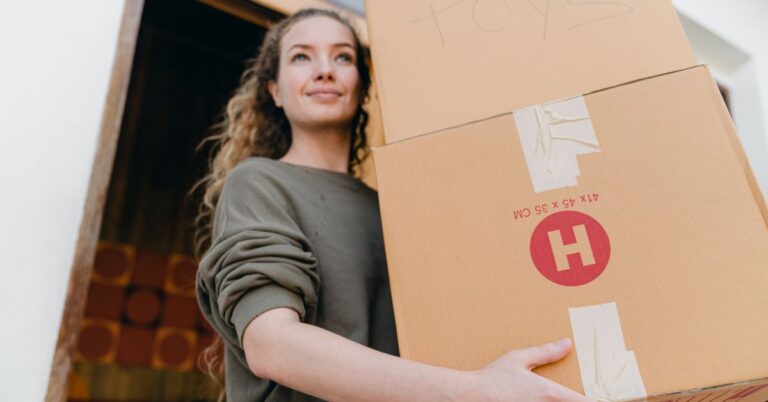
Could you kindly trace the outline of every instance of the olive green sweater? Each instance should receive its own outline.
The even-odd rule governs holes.
[[[225,341],[226,392],[228,402],[255,401],[314,401],[318,400],[276,383],[256,377],[249,371],[242,345],[243,332],[250,321],[265,311],[278,307],[287,307],[297,311],[302,321],[316,325],[357,342],[387,353],[397,355],[396,335],[383,246],[377,194],[358,179],[343,173],[298,166],[270,159],[253,157],[241,162],[227,177],[216,209],[212,235],[212,244],[200,263],[197,278],[197,295],[203,314]]]

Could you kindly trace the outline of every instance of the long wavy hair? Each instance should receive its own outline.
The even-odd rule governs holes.
[[[271,27],[265,36],[257,57],[248,61],[241,77],[239,86],[227,103],[219,121],[212,128],[214,133],[200,144],[198,151],[210,143],[214,143],[210,152],[208,174],[194,185],[192,194],[203,192],[195,223],[195,250],[198,257],[210,246],[213,219],[216,205],[228,173],[240,162],[252,155],[278,159],[285,155],[292,143],[291,127],[283,109],[276,106],[268,88],[268,82],[278,80],[281,41],[290,28],[298,22],[307,18],[319,16],[332,18],[347,27],[353,35],[356,54],[356,65],[359,75],[359,105],[351,123],[348,174],[354,174],[368,154],[366,130],[369,116],[363,106],[367,102],[371,81],[367,49],[363,47],[356,30],[352,23],[335,11],[315,8],[300,10]],[[208,372],[222,386],[224,378],[223,343],[218,335],[213,344],[202,353],[198,362],[202,369]]]

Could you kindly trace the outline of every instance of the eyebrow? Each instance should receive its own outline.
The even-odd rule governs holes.
[[[288,50],[289,51],[293,50],[295,48],[307,49],[311,49],[313,46],[307,44],[303,44],[299,43],[301,44],[296,44],[290,47]],[[348,47],[354,49],[353,45],[347,42],[341,42],[331,45],[332,48],[343,47]]]

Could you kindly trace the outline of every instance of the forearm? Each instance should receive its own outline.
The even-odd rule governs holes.
[[[288,387],[331,401],[453,401],[465,391],[471,378],[469,373],[431,366],[403,359],[373,350],[318,327],[301,323],[291,323],[289,328],[274,325],[260,328],[258,335],[273,340],[267,348],[262,347],[252,355],[264,360],[252,366],[263,367],[263,373],[258,373]]]

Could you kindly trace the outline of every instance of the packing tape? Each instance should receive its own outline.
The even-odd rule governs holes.
[[[600,151],[599,147],[583,95],[521,109],[513,112],[514,118],[535,193],[577,185],[576,177],[580,175],[576,156]]]
[[[602,304],[568,309],[574,337],[574,341],[585,395],[589,398],[601,402],[618,402],[645,398],[647,394],[639,370],[634,352],[626,350],[617,308],[615,303]]]

